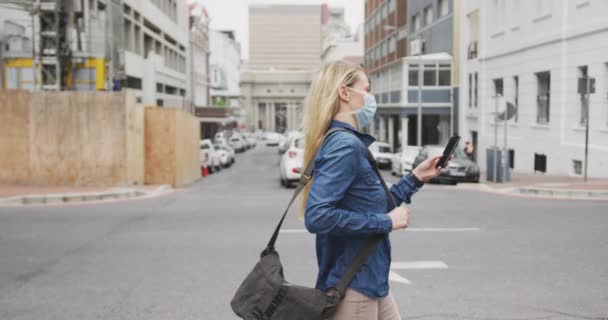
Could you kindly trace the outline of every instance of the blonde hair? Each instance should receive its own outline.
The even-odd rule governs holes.
[[[355,83],[358,79],[359,72],[364,72],[362,67],[348,62],[339,61],[323,65],[313,80],[309,91],[304,103],[304,110],[302,128],[305,136],[304,164],[305,167],[315,157],[317,152],[320,147],[323,137],[329,129],[332,120],[339,110],[340,105],[339,102],[338,90],[341,85],[349,86]],[[311,180],[303,190],[302,203],[300,217],[304,217],[306,205],[312,183]]]

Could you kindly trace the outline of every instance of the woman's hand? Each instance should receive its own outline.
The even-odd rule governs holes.
[[[441,157],[441,155],[430,158],[427,159],[418,165],[412,172],[421,182],[426,182],[435,177],[439,175],[442,169],[441,167],[436,167]]]
[[[392,231],[396,230],[403,229],[407,228],[409,223],[409,209],[404,207],[397,207],[387,214],[390,218],[392,222]]]

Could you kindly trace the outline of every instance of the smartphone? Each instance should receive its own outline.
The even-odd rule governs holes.
[[[450,139],[448,143],[443,152],[443,154],[439,161],[436,167],[440,167],[445,168],[447,165],[452,155],[456,149],[458,145],[461,138],[461,137],[456,135],[451,138]]]

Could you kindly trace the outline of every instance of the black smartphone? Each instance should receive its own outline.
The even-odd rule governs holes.
[[[457,135],[450,138],[450,139],[448,143],[443,152],[443,154],[439,161],[436,167],[440,167],[445,168],[452,155],[456,149],[458,145],[461,138],[461,137]]]

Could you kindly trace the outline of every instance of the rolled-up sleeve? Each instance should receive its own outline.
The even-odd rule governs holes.
[[[390,191],[392,195],[398,206],[403,202],[410,204],[412,196],[419,190],[415,185],[414,181],[412,179],[409,175],[405,175],[399,179],[396,183],[391,186]]]
[[[343,235],[368,234],[389,233],[392,229],[392,223],[389,216],[384,212],[355,212],[339,208],[338,205],[356,179],[360,158],[358,154],[360,146],[353,140],[341,137],[337,134],[326,141],[323,151],[315,161],[314,177],[306,205],[305,218],[305,225],[309,232],[320,234]]]

